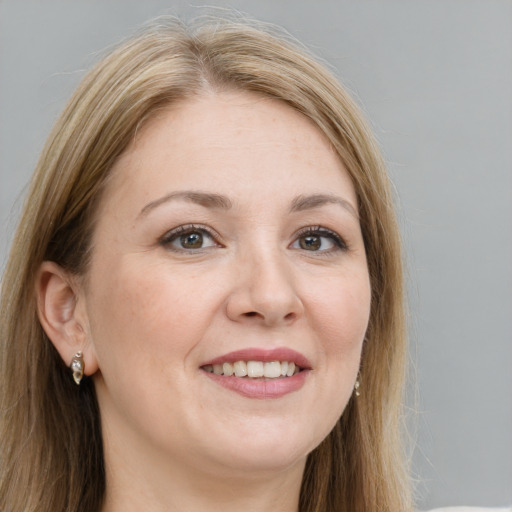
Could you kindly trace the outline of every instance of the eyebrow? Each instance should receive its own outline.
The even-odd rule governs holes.
[[[198,204],[206,208],[214,208],[227,210],[232,208],[232,202],[228,197],[219,194],[194,191],[176,191],[168,194],[145,205],[138,215],[138,218],[145,216],[152,210],[165,203],[176,200],[180,200]],[[357,212],[350,202],[338,196],[329,194],[314,194],[312,195],[298,195],[292,202],[290,208],[291,213],[319,208],[327,204],[338,204],[358,219]]]
[[[350,213],[357,218],[359,218],[357,211],[351,203],[344,199],[338,196],[329,194],[314,194],[305,196],[301,195],[297,197],[293,200],[290,208],[290,212],[298,212],[306,210],[319,208],[327,204],[338,204]]]
[[[179,191],[177,192],[173,192],[151,202],[144,206],[138,215],[140,217],[147,215],[150,211],[167,202],[177,200],[181,200],[201,205],[207,208],[230,209],[232,206],[232,202],[225,196],[217,194],[194,191]]]

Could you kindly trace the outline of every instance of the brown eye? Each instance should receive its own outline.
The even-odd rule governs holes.
[[[202,233],[198,232],[194,232],[192,233],[188,233],[183,235],[179,237],[180,243],[182,248],[189,249],[197,249],[203,247],[203,237]]]
[[[299,244],[302,249],[312,251],[316,251],[320,249],[322,245],[322,241],[321,237],[313,235],[305,236],[299,239]]]
[[[337,250],[343,251],[347,249],[347,245],[340,235],[328,229],[318,226],[314,227],[305,228],[299,232],[295,241],[291,244],[291,248],[311,252],[316,252],[320,254],[326,254],[334,252]]]
[[[176,251],[196,251],[207,248],[218,246],[212,234],[206,229],[197,227],[192,225],[180,226],[177,228],[172,230],[163,237],[160,242],[162,245],[168,249]]]

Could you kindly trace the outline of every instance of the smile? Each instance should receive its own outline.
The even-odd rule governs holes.
[[[247,348],[229,353],[204,362],[200,367],[201,373],[216,384],[245,398],[258,399],[277,399],[299,391],[310,377],[312,365],[305,356],[294,350],[284,347],[270,349],[254,348]]]
[[[301,371],[301,368],[292,361],[244,361],[240,360],[233,363],[227,362],[220,364],[206,365],[201,368],[207,372],[219,375],[223,375],[229,377],[234,376],[239,378],[262,379],[273,379],[287,377],[291,377]]]

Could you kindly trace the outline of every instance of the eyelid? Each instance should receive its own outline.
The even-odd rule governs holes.
[[[168,231],[158,239],[158,243],[175,252],[181,252],[185,253],[200,252],[209,248],[210,246],[193,250],[171,246],[172,242],[182,235],[193,232],[201,232],[211,239],[215,244],[211,246],[220,247],[224,247],[219,241],[220,235],[214,230],[208,226],[190,223],[178,226]]]
[[[158,239],[158,243],[168,249],[175,252],[190,253],[198,253],[213,247],[225,247],[219,240],[221,237],[215,230],[208,226],[199,224],[190,223],[178,226],[168,231]],[[311,235],[330,239],[335,247],[310,252],[319,255],[326,255],[333,252],[348,250],[348,245],[344,238],[335,231],[320,225],[308,226],[299,229],[295,234],[291,246],[293,246],[302,236]],[[201,232],[213,241],[212,245],[195,249],[180,248],[172,245],[175,240],[182,235],[194,232]]]
[[[316,251],[311,251],[311,253],[323,254],[327,254],[334,251],[338,250],[345,251],[349,249],[348,245],[344,238],[335,231],[320,225],[314,226],[307,226],[298,230],[295,234],[292,244],[298,241],[299,238],[306,235],[314,235],[322,237],[330,238],[336,246],[336,248]]]

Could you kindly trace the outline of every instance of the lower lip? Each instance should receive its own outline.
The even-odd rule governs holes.
[[[298,373],[290,377],[286,377],[266,380],[259,380],[248,378],[241,378],[233,376],[228,377],[204,371],[204,374],[218,384],[245,397],[257,399],[274,399],[282,397],[288,394],[299,390],[305,383],[306,376],[310,370],[303,370]]]

